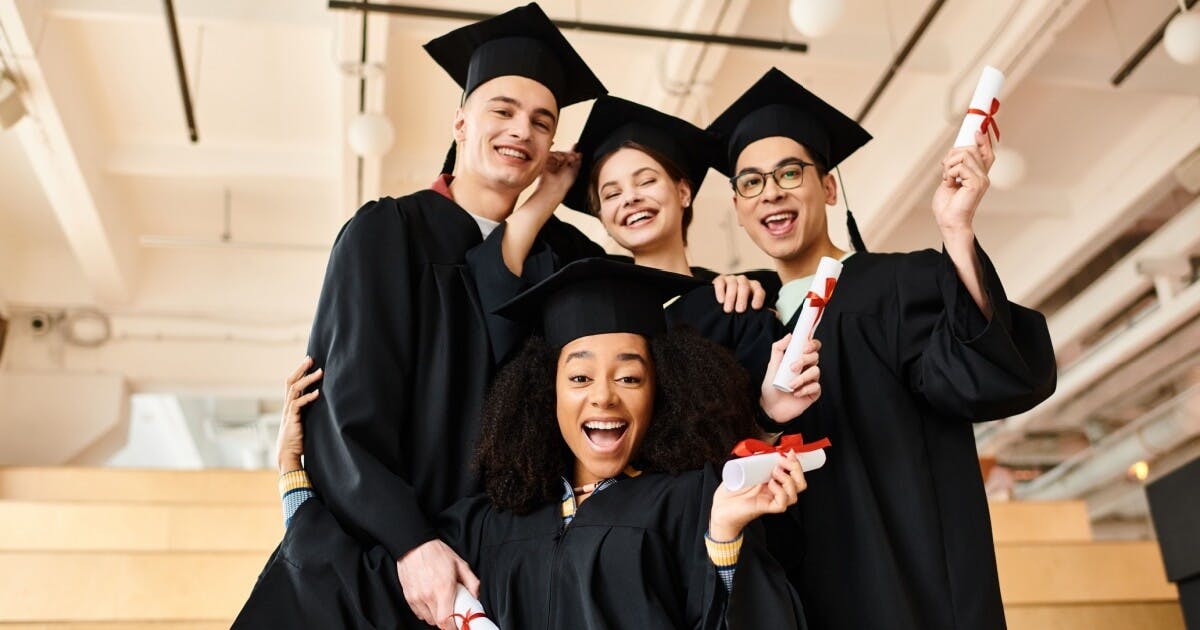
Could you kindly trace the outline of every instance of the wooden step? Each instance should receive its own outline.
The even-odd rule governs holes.
[[[1002,596],[1006,605],[1067,604],[1138,602],[1177,602],[1178,596],[1175,586],[1167,581],[1157,544],[1153,542],[1105,542],[1079,543],[1003,544],[995,546]]]
[[[1092,533],[1085,501],[1006,501],[989,503],[994,542],[998,544],[1034,542],[1084,542],[1092,540]]]
[[[279,505],[235,505],[119,504],[0,501],[0,551],[243,551],[268,552],[277,545],[284,531]]]
[[[0,622],[151,621],[218,622],[234,618],[248,596],[269,554],[263,553],[152,553],[0,552]]]
[[[213,469],[189,471],[110,468],[38,467],[0,467],[0,500],[71,502],[168,503],[201,504],[278,504],[276,485],[277,474],[271,470],[255,471]]]
[[[1133,629],[1160,630],[1186,630],[1180,606],[1175,602],[1152,602],[1148,603],[1098,604],[1033,605],[1029,606],[1017,605],[1005,606],[1008,630],[1127,630]]]

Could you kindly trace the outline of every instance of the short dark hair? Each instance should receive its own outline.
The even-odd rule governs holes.
[[[648,340],[656,382],[653,416],[643,440],[630,463],[641,471],[676,473],[725,462],[735,442],[755,434],[754,403],[746,373],[726,349],[683,327]],[[500,371],[484,404],[480,442],[476,452],[475,466],[493,505],[522,514],[560,499],[563,491],[560,478],[572,474],[574,457],[561,436],[556,417],[556,372],[559,351],[536,336]]]
[[[589,174],[588,199],[588,211],[599,218],[600,211],[599,186],[599,175],[603,166],[607,161],[617,150],[625,148],[633,149],[644,153],[661,165],[672,182],[677,184],[681,181],[687,182],[691,192],[691,203],[683,208],[682,219],[682,234],[684,245],[687,245],[687,233],[693,218],[693,206],[696,196],[697,184],[689,179],[683,169],[676,164],[662,152],[633,141],[626,141],[618,147],[604,156],[593,165]]]

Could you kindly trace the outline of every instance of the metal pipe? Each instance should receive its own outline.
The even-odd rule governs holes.
[[[1014,494],[1018,499],[1061,500],[1076,498],[1124,474],[1128,467],[1140,460],[1150,460],[1166,453],[1200,434],[1200,385],[1196,385],[1125,426],[1098,443],[1093,448],[1082,451],[1060,465],[1030,482],[1014,489]]]
[[[1168,25],[1172,19],[1181,13],[1181,9],[1177,7],[1173,9],[1167,17],[1151,35],[1118,70],[1111,79],[1111,84],[1115,87],[1120,86],[1144,60],[1149,54],[1161,41]],[[1197,0],[1185,0],[1186,6],[1189,10],[1196,4]]]
[[[675,40],[750,48],[806,52],[807,44],[800,42],[667,30],[601,23],[554,19],[555,25],[564,30],[576,30],[616,35]],[[350,0],[330,0],[328,6],[331,10],[356,10],[422,17],[468,21],[478,21],[494,17],[492,13],[444,9],[420,6],[376,3]]]
[[[890,83],[899,69],[907,59],[945,3],[945,0],[934,0],[927,10],[922,18],[901,49],[897,52],[885,73],[879,81],[856,117],[856,121],[861,123],[869,113]]]
[[[167,21],[168,31],[170,36],[177,75],[179,83],[190,140],[194,144],[198,142],[198,134],[195,121],[193,105],[188,84],[178,33],[178,28],[173,4],[173,0],[163,0]]]

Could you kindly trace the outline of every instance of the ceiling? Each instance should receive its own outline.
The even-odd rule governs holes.
[[[389,116],[397,141],[382,158],[358,160],[345,145],[345,129],[360,108],[356,74],[364,27],[361,13],[330,10],[321,0],[175,0],[181,46],[200,142],[190,143],[162,3],[157,0],[0,0],[0,58],[18,81],[29,116],[0,135],[0,306],[16,324],[0,369],[94,371],[123,374],[133,392],[177,392],[189,398],[274,398],[278,383],[301,355],[332,238],[362,200],[405,193],[430,184],[444,155],[458,90],[419,46],[460,23],[452,20],[372,14],[365,25],[370,63],[362,107]],[[1045,310],[1062,365],[1059,392],[1034,412],[978,428],[980,454],[996,457],[1003,472],[989,486],[997,496],[1087,498],[1097,524],[1145,520],[1140,483],[1128,481],[1129,457],[1149,460],[1150,479],[1200,452],[1196,385],[1200,380],[1196,263],[1200,250],[1200,157],[1200,67],[1175,64],[1158,45],[1120,87],[1109,79],[1177,5],[1173,0],[1006,0],[984,3],[951,0],[940,10],[863,122],[875,139],[840,168],[846,193],[869,246],[877,252],[939,246],[928,206],[939,168],[983,63],[1007,72],[1000,118],[1004,147],[1024,162],[1024,176],[1014,188],[990,190],[976,220],[979,237],[1005,280],[1010,299]],[[716,46],[575,31],[565,33],[612,93],[706,124],[771,65],[779,67],[846,112],[858,113],[933,2],[925,0],[845,0],[845,13],[830,34],[808,42],[808,53]],[[541,4],[553,18],[797,41],[784,0],[551,0]],[[692,263],[727,271],[770,266],[733,220],[727,184],[710,172],[690,235]],[[97,308],[112,321],[110,340],[95,349],[23,337],[20,323],[35,311],[60,312]],[[569,147],[587,117],[587,104],[565,109],[557,144]],[[561,208],[558,213],[616,252],[595,220]],[[500,13],[513,3],[448,1],[436,7]],[[841,207],[828,209],[836,241],[845,242]],[[1128,435],[1141,436],[1142,451],[1129,450]]]

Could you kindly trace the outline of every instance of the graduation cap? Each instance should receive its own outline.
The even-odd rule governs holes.
[[[526,77],[542,84],[553,94],[560,108],[605,94],[607,90],[554,24],[535,2],[511,10],[491,18],[462,27],[430,41],[424,45],[426,52],[464,89],[464,98],[482,84],[497,77],[513,75]]]
[[[634,102],[611,96],[602,96],[593,106],[575,149],[581,153],[580,174],[562,202],[569,208],[588,213],[588,191],[592,170],[603,158],[619,149],[627,142],[633,142],[653,150],[668,159],[687,176],[694,200],[709,168],[718,160],[718,145],[712,135],[686,121]]]
[[[494,78],[512,75],[525,77],[541,83],[552,93],[559,108],[603,95],[608,91],[537,3],[530,3],[485,20],[462,27],[430,41],[424,45],[426,51],[463,89],[464,100],[479,86]],[[456,160],[456,146],[452,143],[442,169],[442,173],[451,173]]]
[[[726,160],[716,168],[726,175],[732,177],[738,157],[746,146],[760,139],[776,136],[788,137],[803,145],[830,170],[869,141],[873,137],[856,122],[812,93],[778,69],[772,68],[716,118],[708,128],[726,147]]]
[[[779,70],[773,67],[712,122],[707,129],[723,143],[725,150],[723,159],[714,167],[728,177],[734,176],[738,157],[748,145],[763,138],[779,136],[790,138],[802,145],[830,171],[873,138],[856,122],[811,92]],[[847,206],[847,222],[853,246],[856,251],[867,251],[853,217]]]
[[[587,336],[608,333],[634,333],[649,338],[665,331],[667,327],[663,305],[672,298],[704,284],[696,278],[604,258],[589,258],[570,263],[551,276],[497,308],[494,312],[505,318],[525,323],[535,329],[541,329],[548,343],[555,347],[561,347],[572,340]]]

